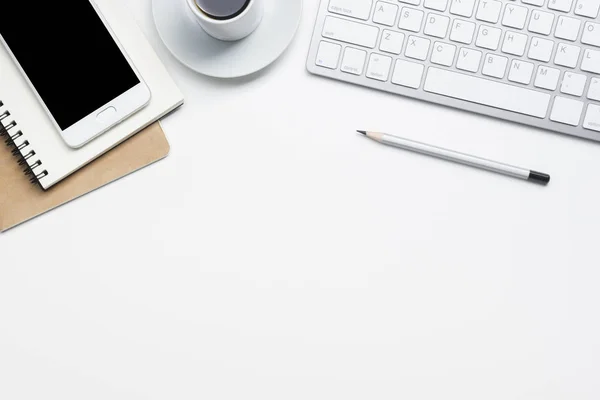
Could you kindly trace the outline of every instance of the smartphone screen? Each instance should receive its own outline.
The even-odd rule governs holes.
[[[0,24],[0,34],[19,63],[60,128],[65,130],[111,101],[140,83],[138,78],[92,5],[88,0],[29,1],[21,0],[4,1],[0,10],[4,16]]]

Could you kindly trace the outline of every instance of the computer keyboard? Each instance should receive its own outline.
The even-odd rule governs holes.
[[[415,98],[585,138],[600,142],[600,0],[384,0],[321,0],[319,12],[306,66],[311,73]]]

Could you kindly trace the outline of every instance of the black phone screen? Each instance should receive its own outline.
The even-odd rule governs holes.
[[[12,52],[61,129],[65,130],[74,124],[137,85],[140,81],[89,0],[30,1],[20,0],[3,1],[1,12],[3,16],[0,26],[0,34]]]

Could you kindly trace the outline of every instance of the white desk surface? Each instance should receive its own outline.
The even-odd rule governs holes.
[[[8,400],[317,399],[597,400],[600,396],[600,259],[597,247],[600,239],[600,145],[311,76],[304,67],[318,0],[306,0],[302,24],[292,48],[273,67],[251,79],[221,81],[204,78],[180,65],[161,44],[153,25],[149,0],[128,0],[132,11],[185,94],[186,106],[163,122],[173,149],[168,159],[0,236],[0,398]],[[552,183],[545,187],[377,145],[353,133],[355,129],[383,130],[550,173]]]

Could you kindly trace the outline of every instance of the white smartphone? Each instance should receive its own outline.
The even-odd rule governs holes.
[[[151,98],[150,90],[134,67],[95,3],[91,0],[60,1],[45,1],[33,2],[21,0],[14,0],[2,3],[2,14],[7,16],[0,24],[0,39],[22,72],[66,143],[73,148],[79,148],[138,111],[148,104]]]

